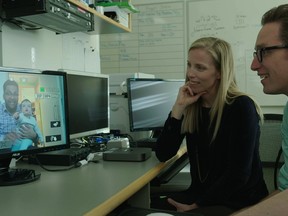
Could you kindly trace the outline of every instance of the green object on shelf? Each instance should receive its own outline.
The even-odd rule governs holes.
[[[132,13],[130,12],[137,13],[140,11],[134,7],[131,3],[127,2],[107,2],[105,3],[97,3],[97,6],[101,6],[105,7],[112,6],[117,6],[122,9],[126,11],[128,13]]]

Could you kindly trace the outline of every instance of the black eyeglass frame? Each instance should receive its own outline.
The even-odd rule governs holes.
[[[268,51],[266,50],[282,49],[287,49],[288,47],[288,45],[274,45],[276,46],[265,47],[258,49],[254,50],[256,51],[254,52],[253,53],[254,58],[256,56],[258,61],[261,63],[262,63],[263,59],[263,52]]]

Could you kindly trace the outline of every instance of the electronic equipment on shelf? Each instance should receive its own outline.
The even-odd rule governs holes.
[[[5,13],[7,19],[13,19],[21,23],[25,23],[31,25],[35,27],[42,27],[56,32],[57,33],[64,33],[82,31],[94,31],[94,21],[93,14],[65,0],[24,0],[3,0],[3,10]]]

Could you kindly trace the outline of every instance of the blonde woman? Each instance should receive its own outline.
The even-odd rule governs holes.
[[[257,203],[268,194],[267,188],[263,178],[262,166],[259,156],[259,139],[260,131],[259,126],[262,116],[259,106],[252,98],[238,89],[235,79],[233,57],[230,45],[225,41],[218,38],[208,37],[196,40],[191,46],[188,54],[186,78],[186,84],[179,89],[178,96],[161,134],[157,141],[156,154],[160,161],[165,161],[175,155],[185,137],[190,162],[191,184],[189,188],[183,192],[163,194],[157,194],[152,197],[151,207],[186,212],[197,212],[205,215],[228,215],[241,208]]]

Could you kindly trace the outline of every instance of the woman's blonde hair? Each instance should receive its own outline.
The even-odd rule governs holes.
[[[233,56],[230,44],[223,40],[218,38],[210,37],[205,37],[194,41],[188,51],[195,49],[203,49],[207,51],[211,56],[214,62],[216,69],[220,72],[221,76],[219,86],[216,97],[210,111],[210,127],[215,124],[215,127],[212,138],[211,142],[215,139],[219,129],[223,111],[225,104],[232,104],[235,98],[244,95],[248,95],[240,91],[236,83],[234,68]],[[184,113],[184,117],[182,125],[182,132],[185,133],[187,132],[192,133],[198,131],[199,127],[201,112],[201,97],[197,102],[187,107]],[[255,103],[256,109],[261,119],[262,119],[261,111],[259,105],[252,99]],[[186,81],[188,81],[188,77],[186,75]]]

